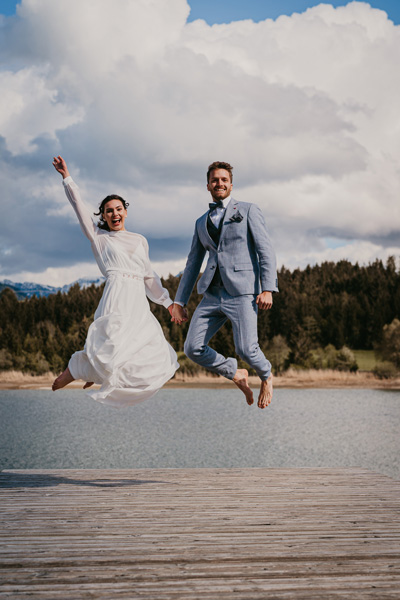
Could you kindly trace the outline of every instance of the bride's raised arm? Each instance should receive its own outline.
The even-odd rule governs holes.
[[[79,221],[82,231],[90,241],[93,241],[98,231],[97,227],[93,222],[90,211],[83,202],[80,195],[79,188],[70,175],[65,160],[60,156],[54,157],[53,164],[54,168],[62,175],[65,192],[69,201],[74,209]]]

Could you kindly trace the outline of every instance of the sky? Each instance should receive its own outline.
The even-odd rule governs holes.
[[[234,198],[258,204],[263,210],[280,265],[292,269],[322,262],[345,259],[364,264],[393,255],[400,261],[400,114],[397,106],[400,90],[400,3],[396,1],[346,2],[280,1],[136,0],[22,0],[18,3],[0,0],[0,132],[1,210],[5,224],[0,241],[0,278],[60,286],[82,277],[98,277],[99,271],[62,188],[61,179],[51,165],[53,155],[64,156],[87,204],[94,212],[103,197],[115,192],[130,201],[127,228],[147,236],[153,266],[160,275],[177,274],[184,267],[196,219],[206,210],[209,200],[205,176],[208,164],[215,160],[229,161],[234,167]]]

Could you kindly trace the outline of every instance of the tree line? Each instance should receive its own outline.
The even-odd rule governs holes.
[[[396,343],[398,334],[395,321],[400,318],[400,272],[396,269],[395,258],[389,258],[386,264],[378,260],[366,266],[354,265],[347,261],[331,262],[292,271],[282,266],[278,274],[280,292],[274,295],[273,310],[259,312],[259,343],[273,364],[276,373],[292,365],[302,368],[332,368],[356,370],[357,366],[350,349],[385,350],[385,335]],[[77,283],[67,292],[39,298],[35,296],[20,301],[11,289],[4,289],[0,295],[0,370],[14,369],[35,374],[41,374],[48,371],[58,373],[65,368],[72,353],[83,348],[87,332],[104,287],[91,286],[81,290]],[[165,308],[151,303],[151,309],[162,326],[165,336],[178,353],[182,353],[189,324],[178,326],[172,322]],[[211,341],[212,347],[226,355],[235,355],[231,326],[228,321]],[[171,275],[162,281],[173,299],[180,279]],[[180,356],[181,367],[185,372],[194,373],[200,369],[187,358]],[[201,299],[195,289],[188,304],[190,316]],[[388,360],[397,361],[389,356]]]

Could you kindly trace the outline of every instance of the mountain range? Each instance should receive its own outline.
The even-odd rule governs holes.
[[[10,281],[6,279],[0,282],[0,294],[3,289],[8,288],[14,291],[18,298],[19,299],[29,298],[35,295],[39,297],[46,296],[59,292],[66,293],[73,285],[78,284],[82,288],[88,287],[93,284],[97,286],[101,285],[105,280],[104,276],[94,279],[82,278],[61,287],[57,287],[29,282],[19,283]]]

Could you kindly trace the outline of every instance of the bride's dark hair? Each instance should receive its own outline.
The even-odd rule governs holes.
[[[103,199],[99,207],[99,211],[97,213],[93,213],[97,216],[100,215],[100,218],[97,224],[99,228],[109,231],[109,225],[104,221],[103,216],[105,206],[109,201],[113,200],[117,200],[121,201],[126,210],[130,204],[123,199],[123,198],[118,195],[112,194],[114,195],[110,195]]]

